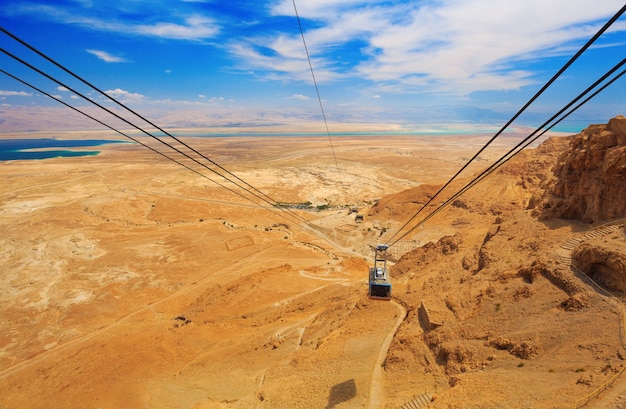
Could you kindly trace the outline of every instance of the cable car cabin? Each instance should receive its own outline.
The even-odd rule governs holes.
[[[378,244],[375,250],[374,266],[369,268],[369,288],[368,295],[370,299],[381,300],[390,300],[392,287],[388,274],[388,271],[386,265],[386,251],[389,246],[384,244]]]

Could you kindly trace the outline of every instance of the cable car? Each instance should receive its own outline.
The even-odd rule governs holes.
[[[374,266],[369,268],[369,288],[368,295],[370,299],[381,300],[390,300],[392,287],[388,274],[388,271],[386,265],[386,252],[389,246],[385,244],[378,244],[375,250],[374,261]]]

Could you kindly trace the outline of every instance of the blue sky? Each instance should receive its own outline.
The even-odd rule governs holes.
[[[394,123],[408,128],[436,124],[502,124],[511,117],[599,28],[623,6],[622,0],[434,0],[430,1],[373,0],[295,0],[331,132],[335,123]],[[128,0],[124,1],[72,0],[22,1],[4,0],[0,6],[2,26],[162,126],[197,126],[291,124],[321,121],[321,115],[292,0]],[[524,125],[538,125],[626,55],[626,20],[624,16],[520,120]],[[0,105],[3,115],[25,121],[25,129],[35,129],[33,113],[41,113],[41,117],[68,109],[5,76],[0,74]],[[569,121],[568,123],[603,122],[618,114],[626,114],[626,79],[621,79]],[[75,95],[28,70],[5,55],[0,55],[0,67],[71,104],[84,105]],[[90,91],[1,33],[0,45],[83,92]]]

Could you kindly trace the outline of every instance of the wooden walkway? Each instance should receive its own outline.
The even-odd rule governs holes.
[[[426,393],[416,396],[415,398],[401,406],[401,409],[419,409],[429,407],[433,400],[430,393]]]
[[[619,222],[615,224],[604,225],[589,231],[583,234],[572,237],[560,244],[561,251],[558,254],[562,262],[570,266],[572,261],[571,253],[578,245],[587,240],[604,236],[623,228],[624,224]]]

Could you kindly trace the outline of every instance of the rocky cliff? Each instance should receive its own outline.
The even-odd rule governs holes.
[[[527,398],[529,390],[537,397],[552,383],[558,391],[558,404],[583,397],[612,378],[623,364],[620,335],[621,315],[582,278],[582,274],[571,272],[571,264],[608,290],[623,294],[626,290],[626,249],[623,228],[598,235],[597,228],[578,221],[597,222],[624,217],[626,213],[626,119],[618,117],[603,125],[592,125],[578,135],[548,138],[538,148],[525,150],[458,199],[435,222],[431,221],[414,235],[415,240],[427,241],[429,232],[451,232],[402,255],[390,268],[395,301],[404,306],[408,314],[393,338],[385,363],[385,375],[390,385],[408,379],[438,385],[437,407],[463,408],[476,396],[476,407],[516,407]],[[383,198],[370,211],[369,218],[379,217],[382,223],[411,215],[434,193],[430,187],[420,187]],[[558,243],[566,243],[574,237],[579,245],[571,251],[571,262],[562,253]],[[526,406],[551,408],[553,394],[548,393]],[[516,385],[522,385],[524,396],[511,398]],[[488,394],[503,391],[496,397]],[[620,395],[626,387],[620,384]]]
[[[608,124],[590,125],[579,134],[570,137],[570,146],[562,153],[553,169],[554,177],[546,187],[546,193],[542,206],[543,216],[580,220],[591,223],[610,220],[626,216],[626,118],[618,116],[611,119]]]

